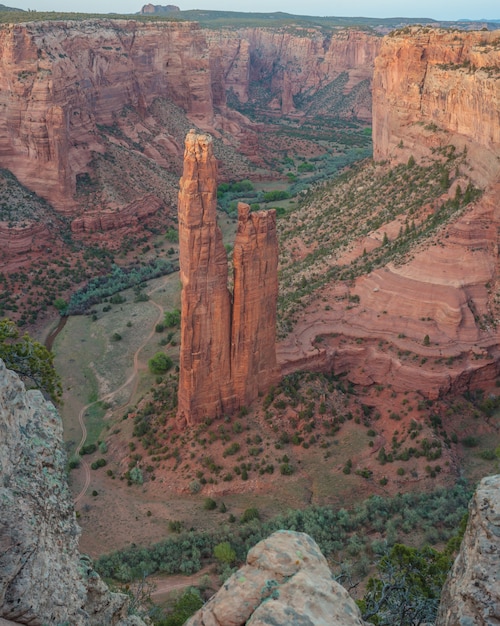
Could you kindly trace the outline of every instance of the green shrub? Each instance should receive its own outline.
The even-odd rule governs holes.
[[[294,472],[294,467],[289,463],[282,463],[280,466],[280,473],[283,475],[292,475]]]
[[[180,326],[181,316],[181,311],[178,309],[174,309],[176,310],[166,312],[164,318],[164,323],[167,328],[177,327]]]
[[[203,606],[203,601],[198,590],[194,588],[188,588],[175,603],[172,612],[164,619],[156,622],[157,626],[181,626],[198,610]]]
[[[209,497],[208,497],[204,499],[203,508],[206,510],[213,510],[217,508],[217,504],[216,501]]]
[[[224,450],[223,455],[224,458],[235,454],[240,450],[240,444],[236,442],[234,442]]]
[[[90,443],[92,444],[87,444],[83,446],[80,450],[80,455],[84,456],[82,455],[93,454],[97,449],[97,445],[94,443]]]
[[[488,450],[484,450],[480,453],[480,457],[484,460],[495,460],[497,457],[496,453],[494,449],[486,449]]]
[[[170,243],[178,243],[179,239],[178,231],[172,228],[169,228],[166,232],[165,236],[166,240]]]
[[[169,520],[168,524],[168,528],[170,532],[179,534],[182,531],[183,525],[182,521],[176,520]]]
[[[172,367],[173,363],[172,359],[162,352],[157,352],[152,358],[148,360],[148,367],[151,373],[158,375],[165,373]]]
[[[468,436],[464,438],[463,438],[461,442],[466,447],[473,448],[471,447],[476,447],[479,443],[478,439],[476,437],[472,436]]]
[[[260,518],[260,514],[257,508],[256,507],[252,507],[245,510],[241,518],[241,523],[246,523],[253,520],[259,520]]]
[[[136,484],[141,485],[143,484],[143,477],[142,470],[138,467],[136,466],[130,470],[129,477],[130,475],[130,480],[131,482]]]
[[[236,552],[231,546],[229,542],[225,541],[220,543],[216,545],[213,552],[216,559],[220,562],[229,564],[233,563],[236,559]]]

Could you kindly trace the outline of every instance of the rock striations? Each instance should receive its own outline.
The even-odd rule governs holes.
[[[178,208],[179,216],[180,273],[183,288],[181,298],[182,308],[178,415],[181,422],[195,423],[205,418],[232,412],[249,403],[278,379],[275,345],[275,331],[277,288],[277,251],[276,218],[274,211],[251,213],[248,206],[240,203],[237,235],[234,250],[234,302],[228,287],[228,263],[220,229],[216,222],[217,188],[217,163],[213,153],[211,136],[193,131],[186,136],[183,175],[180,181]]]
[[[231,357],[233,389],[240,405],[247,406],[261,393],[266,392],[271,384],[277,382],[278,374],[276,359],[276,314],[278,287],[278,255],[275,210],[252,212],[247,204],[238,203],[238,226],[233,253],[234,283],[231,331]]]
[[[289,531],[277,531],[249,551],[246,564],[228,579],[215,596],[208,602],[187,622],[185,626],[244,626],[261,626],[265,625],[284,626],[293,625],[322,626],[364,626],[359,609],[345,589],[334,580],[326,560],[316,543],[305,533]]]
[[[500,190],[500,32],[466,32],[409,26],[384,38],[376,60],[373,81],[373,124],[374,158],[394,165],[414,162],[425,166],[437,161],[445,162],[447,154],[462,155],[462,161],[452,173],[455,180],[442,186],[442,193],[422,208],[423,213],[436,215],[442,205],[466,189],[469,183],[482,190],[482,196],[458,212],[429,239],[414,247],[411,254],[357,277],[352,289],[362,304],[358,307],[345,307],[339,286],[331,285],[325,292],[330,312],[312,306],[294,332],[277,350],[284,374],[306,367],[346,373],[352,382],[362,385],[378,384],[389,385],[397,392],[417,390],[430,398],[491,385],[498,375],[500,336],[498,331],[500,278],[498,262],[500,215],[498,209]],[[380,246],[385,232],[393,242],[410,215],[409,211],[352,244],[352,248],[331,261],[339,267],[361,257],[362,250]],[[314,338],[339,333],[352,340],[329,346],[327,341],[318,346]],[[400,358],[406,349],[421,357],[406,361]],[[367,213],[379,208],[367,198]],[[386,350],[386,340],[394,345],[396,350]],[[426,335],[430,336],[430,347],[422,344]],[[405,190],[410,207],[412,190]],[[435,363],[439,357],[447,360],[446,364]]]
[[[461,545],[459,554],[449,574],[442,593],[436,626],[486,626],[500,623],[500,475],[485,477],[479,485],[469,506],[469,516],[467,528]]]
[[[0,617],[33,626],[68,623],[77,626],[97,626],[103,624],[122,626],[143,626],[142,619],[127,617],[128,601],[126,595],[111,593],[93,569],[89,560],[78,553],[79,528],[76,522],[72,499],[66,480],[66,460],[62,440],[62,422],[54,406],[45,400],[39,391],[26,391],[16,374],[6,369],[4,363],[0,359]]]
[[[189,421],[216,414],[232,408],[232,403],[229,329],[231,316],[231,297],[228,288],[228,269],[226,252],[223,244],[221,231],[216,220],[217,188],[217,162],[213,154],[211,136],[192,132],[186,136],[183,175],[180,181],[178,208],[179,219],[180,275],[182,286],[181,302],[182,316],[181,325],[180,376],[178,398],[178,414]]]
[[[407,161],[409,150],[415,157],[428,153],[437,147],[454,143],[459,147],[465,143],[474,144],[474,171],[469,174],[476,184],[483,186],[499,173],[500,167],[496,158],[500,145],[500,95],[499,82],[500,60],[499,31],[459,32],[428,28],[412,27],[385,37],[375,64],[373,83],[373,124],[374,158],[380,160]]]

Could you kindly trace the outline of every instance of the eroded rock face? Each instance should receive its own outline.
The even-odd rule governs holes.
[[[327,112],[343,117],[371,120],[371,100],[370,87],[375,57],[381,44],[381,37],[353,30],[341,31],[326,37],[322,31],[313,27],[293,34],[282,29],[263,28],[241,29],[234,31],[208,31],[207,36],[211,59],[218,59],[226,90],[232,90],[242,104],[253,98],[253,85],[259,85],[266,96],[266,106],[269,111],[287,115],[294,114],[305,115],[309,108],[309,103],[315,107],[315,114]],[[347,106],[340,105],[334,109],[331,95],[322,94],[321,90],[332,83],[341,73],[345,73],[341,91],[346,95]],[[294,98],[300,103],[300,113],[295,105]]]
[[[335,581],[318,546],[307,534],[289,531],[277,531],[249,551],[246,564],[230,577],[213,598],[187,622],[185,626],[206,626],[218,624],[228,626],[272,624],[276,626],[288,626],[292,624],[308,626],[363,626],[363,622],[358,607],[344,588]]]
[[[76,522],[72,499],[66,480],[66,456],[63,450],[61,420],[54,406],[38,391],[27,391],[16,374],[7,369],[0,359],[0,617],[20,623],[33,625],[70,623],[79,626],[97,626],[104,623],[122,626],[142,626],[142,620],[127,617],[127,597],[121,594],[111,593],[93,569],[89,559],[80,556],[78,549],[79,528]]]
[[[260,393],[266,392],[270,386],[279,380],[279,372],[276,360],[276,319],[278,284],[278,248],[276,228],[276,215],[275,210],[252,212],[247,204],[238,203],[238,226],[233,253],[234,283],[231,331],[231,374],[234,392],[242,407],[250,405]]]
[[[180,181],[178,208],[179,220],[179,250],[180,278],[182,283],[181,304],[182,313],[181,328],[180,373],[178,400],[178,415],[184,420],[196,422],[204,417],[222,414],[226,410],[231,410],[234,401],[230,383],[230,353],[229,334],[231,311],[231,300],[228,288],[228,273],[227,258],[220,229],[216,222],[217,186],[217,162],[213,154],[211,136],[192,131],[186,136],[183,175]]]
[[[181,304],[182,308],[178,415],[180,422],[195,423],[205,418],[224,414],[251,403],[258,395],[278,380],[275,339],[277,288],[277,251],[276,218],[274,211],[250,213],[250,206],[240,203],[237,235],[234,250],[234,303],[228,288],[228,263],[220,229],[216,223],[217,187],[217,163],[213,153],[211,136],[190,131],[186,138],[183,176],[180,181],[178,208],[179,213],[180,274],[182,285]]]
[[[449,574],[442,593],[436,626],[485,626],[500,623],[500,475],[485,477],[479,485],[469,506],[469,517],[466,531],[461,545],[459,554]]]
[[[373,83],[373,134],[375,159],[407,160],[409,151],[413,151],[415,157],[427,153],[433,148],[454,143],[457,135],[483,148],[484,153],[474,152],[475,172],[470,175],[477,185],[489,181],[499,170],[497,160],[491,155],[500,147],[500,90],[498,84],[498,73],[500,66],[500,50],[497,44],[500,31],[460,32],[414,27],[404,32],[385,37],[375,64]]]
[[[409,162],[410,157],[425,166],[436,160],[446,160],[442,153],[447,148],[465,157],[455,172],[455,181],[422,210],[434,213],[461,188],[462,192],[470,183],[483,191],[482,196],[456,215],[422,246],[416,246],[404,262],[392,262],[356,278],[354,290],[362,305],[351,308],[340,303],[341,287],[332,283],[323,293],[331,308],[329,312],[312,307],[304,313],[305,322],[277,349],[283,375],[305,367],[346,373],[351,381],[359,385],[390,384],[396,392],[418,390],[430,398],[493,385],[499,371],[498,348],[500,340],[497,324],[484,321],[498,318],[498,305],[495,295],[499,290],[498,252],[500,173],[500,49],[497,42],[500,32],[461,32],[412,27],[385,37],[376,60],[373,82],[373,123],[374,157],[394,165]],[[405,217],[400,217],[367,235],[333,262],[341,266],[360,258],[363,249],[372,250],[382,243],[384,231],[394,240]],[[313,338],[339,332],[353,341],[318,345]],[[411,338],[411,351],[423,358],[406,363],[397,353],[407,348],[398,341]],[[423,366],[429,355],[458,361],[443,367]],[[428,334],[435,349],[434,355],[426,351],[421,341]],[[388,340],[398,348],[393,352],[377,342]]]
[[[132,107],[144,113],[153,100],[160,96],[166,97],[203,125],[211,123],[213,114],[208,56],[205,38],[195,23],[174,23],[138,24],[134,21],[108,20],[90,20],[82,22],[41,22],[3,26],[0,30],[0,103],[3,113],[0,123],[0,166],[9,168],[24,185],[49,201],[59,210],[69,214],[77,213],[78,205],[74,198],[77,174],[86,173],[93,153],[104,153],[105,147],[99,136],[99,125],[112,126],[125,107]]]

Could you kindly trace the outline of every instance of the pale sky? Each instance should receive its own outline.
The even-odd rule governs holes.
[[[175,4],[183,10],[198,9],[229,10],[255,12],[268,12],[281,11],[298,15],[333,16],[396,17],[425,17],[439,20],[478,19],[500,19],[500,0],[420,0],[409,3],[403,3],[399,0],[307,0],[254,0],[236,3],[232,0],[153,0],[151,4]],[[0,0],[3,5],[24,9],[43,11],[67,11],[97,13],[137,13],[147,1],[125,0],[42,0]]]

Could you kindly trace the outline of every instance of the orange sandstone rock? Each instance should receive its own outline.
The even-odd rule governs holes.
[[[230,327],[231,299],[227,284],[228,276],[227,258],[220,229],[216,222],[217,186],[217,162],[213,154],[211,135],[198,134],[193,130],[186,137],[183,175],[180,181],[178,208],[179,217],[180,275],[182,284],[181,305],[182,310],[180,360],[180,375],[178,397],[178,416],[189,423],[220,414],[233,408],[231,381],[229,331]]]
[[[276,219],[274,211],[251,214],[248,205],[239,204],[239,220],[234,255],[234,306],[228,287],[228,263],[221,232],[216,222],[217,163],[213,153],[211,136],[191,131],[186,137],[183,175],[180,181],[178,209],[179,215],[180,271],[182,286],[181,304],[182,308],[178,416],[180,422],[195,423],[205,418],[233,412],[237,408],[249,404],[280,377],[276,363],[275,333],[277,289],[277,250]]]
[[[276,314],[278,287],[277,271],[278,257],[278,249],[276,227],[276,215],[274,210],[251,213],[248,204],[238,203],[238,228],[233,252],[234,272],[234,298],[232,316],[231,351],[232,376],[235,395],[242,405],[248,405],[258,396],[279,380],[279,372],[276,361]]]

